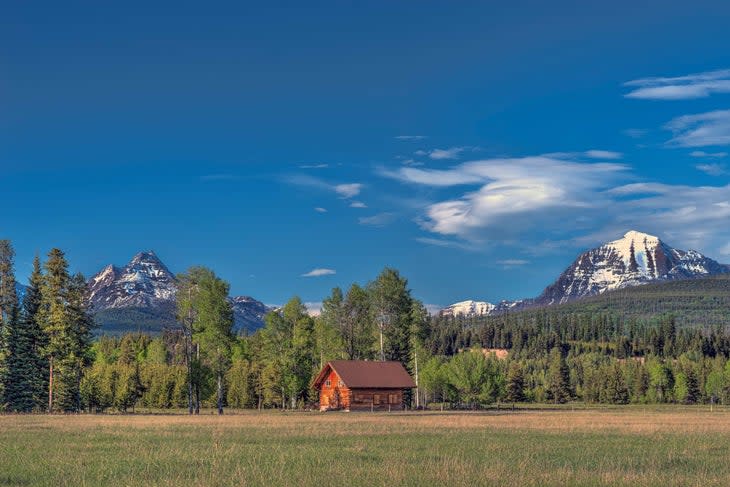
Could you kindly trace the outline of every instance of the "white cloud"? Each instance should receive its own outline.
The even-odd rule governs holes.
[[[337,193],[344,198],[351,198],[357,196],[361,191],[363,187],[363,184],[357,183],[350,183],[348,184],[339,184],[333,187]]]
[[[696,147],[730,145],[730,110],[719,110],[698,114],[686,115],[675,118],[665,125],[665,128],[669,130],[673,133],[673,137],[667,144],[671,146],[686,147]]]
[[[350,205],[349,206],[353,208],[367,208],[367,205],[364,203],[360,201],[352,201]]]
[[[568,153],[565,158],[541,156],[479,160],[458,164],[442,170],[404,167],[392,170],[380,170],[381,175],[412,185],[448,189],[450,195],[437,200],[419,200],[416,206],[402,205],[405,211],[417,211],[416,221],[428,234],[416,239],[423,244],[473,251],[484,251],[498,245],[522,250],[526,256],[582,249],[617,238],[630,229],[636,229],[660,236],[665,242],[678,248],[696,249],[711,257],[730,254],[730,186],[698,186],[660,183],[652,180],[640,180],[627,164],[612,162],[587,163],[574,160]],[[730,173],[730,167],[704,167],[712,172],[722,168]],[[522,258],[506,259],[502,265]]]
[[[378,227],[382,227],[387,225],[392,222],[396,217],[391,213],[384,212],[372,216],[366,217],[360,217],[358,220],[361,225],[366,225]]]
[[[330,166],[328,164],[324,163],[318,163],[314,164],[308,164],[300,165],[299,167],[303,169],[322,169],[327,168]]]
[[[642,137],[646,135],[647,131],[645,129],[629,128],[631,129],[626,129],[622,131],[623,134],[631,138],[637,139]]]
[[[443,160],[458,159],[462,153],[468,148],[465,147],[453,147],[446,149],[434,149],[428,152],[428,157],[435,160]]]
[[[530,263],[531,262],[527,260],[517,259],[506,259],[504,260],[499,260],[498,259],[497,264],[507,267],[522,266],[526,265]]]
[[[590,150],[585,152],[585,156],[594,159],[607,159],[611,160],[620,159],[623,157],[623,153],[618,152],[603,150]]]
[[[415,141],[422,140],[427,138],[427,136],[421,135],[401,135],[394,137],[394,138],[398,140],[409,141]]]
[[[727,156],[729,154],[726,152],[722,152],[708,153],[704,151],[693,151],[689,154],[691,157],[702,158],[723,158]]]
[[[480,185],[479,190],[464,193],[460,197],[431,204],[426,208],[421,224],[423,228],[435,233],[457,237],[468,240],[479,240],[479,235],[488,230],[513,231],[522,224],[514,218],[541,213],[556,216],[561,211],[575,211],[580,208],[598,208],[606,202],[606,197],[600,195],[600,191],[608,188],[625,174],[628,167],[617,163],[583,163],[542,156],[508,159],[491,159],[464,163],[447,170],[404,168],[382,174],[409,183],[432,186]]]
[[[313,209],[317,212],[322,213],[327,213],[328,210],[322,207],[316,207]]]
[[[480,250],[480,247],[472,243],[452,240],[432,238],[428,237],[419,237],[415,239],[415,240],[421,243],[434,246],[459,249],[459,250],[474,251]]]
[[[727,168],[725,164],[711,163],[713,164],[699,164],[695,166],[696,169],[707,174],[711,176],[720,176],[724,175],[728,173]]]
[[[301,277],[318,277],[337,274],[336,273],[336,271],[332,269],[324,268],[316,268],[306,273],[301,275]]]
[[[634,80],[624,83],[624,86],[631,87],[633,90],[623,96],[628,98],[658,100],[672,100],[704,98],[716,93],[730,93],[730,69],[724,69],[693,74],[677,77],[653,77]]]
[[[348,199],[358,195],[361,192],[364,185],[360,183],[354,183],[332,184],[319,178],[307,175],[300,174],[286,177],[285,181],[291,184],[319,189],[325,191],[334,192],[344,199]]]

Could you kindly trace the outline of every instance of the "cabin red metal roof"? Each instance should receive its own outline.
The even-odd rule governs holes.
[[[314,382],[314,387],[319,387],[330,369],[334,370],[348,388],[389,388],[398,389],[413,388],[417,386],[409,374],[400,362],[391,361],[335,360],[327,363],[320,372]]]

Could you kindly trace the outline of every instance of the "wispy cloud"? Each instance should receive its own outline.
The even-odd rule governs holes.
[[[457,241],[437,238],[423,237],[419,237],[415,239],[415,240],[421,243],[434,246],[448,248],[453,248],[461,250],[472,251],[476,251],[481,249],[476,245],[470,242]]]
[[[729,154],[726,152],[722,152],[708,153],[704,151],[694,151],[689,154],[691,157],[702,158],[723,158],[727,156]]]
[[[361,225],[366,225],[370,226],[381,227],[385,226],[389,224],[395,220],[395,215],[391,213],[387,212],[383,212],[378,214],[366,217],[360,217],[358,220]]]
[[[337,274],[334,269],[324,268],[316,268],[300,276],[302,277],[318,277]]]
[[[657,100],[675,100],[704,98],[716,93],[730,93],[730,68],[675,77],[654,77],[638,79],[624,83],[624,86],[632,88],[630,92],[624,95],[626,98]]]
[[[426,156],[434,160],[449,160],[458,159],[462,153],[473,148],[465,146],[461,146],[459,147],[453,147],[445,149],[417,150],[414,154],[418,156]]]
[[[583,163],[540,156],[508,159],[491,159],[464,163],[447,170],[438,170],[406,168],[383,174],[409,183],[432,186],[479,185],[480,189],[465,193],[460,197],[429,205],[421,224],[424,229],[443,235],[455,236],[469,240],[475,239],[485,229],[498,227],[506,231],[520,225],[513,219],[519,216],[544,212],[555,214],[559,211],[573,210],[577,208],[595,208],[606,202],[606,198],[600,196],[600,190],[608,189],[612,183],[625,176],[628,166],[616,163]]]
[[[708,164],[699,164],[695,166],[696,169],[707,174],[711,176],[720,176],[728,174],[727,167],[725,164],[713,163]]]
[[[498,264],[505,267],[511,267],[528,265],[531,262],[527,260],[517,259],[507,259],[503,260],[498,260],[497,263]]]
[[[631,138],[637,139],[643,137],[647,134],[647,130],[643,129],[633,128],[629,128],[631,129],[626,129],[622,131],[623,134]]]
[[[333,187],[337,193],[344,198],[351,198],[359,195],[364,185],[360,183],[349,183],[347,184],[339,184]]]
[[[354,197],[360,194],[364,186],[362,183],[350,183],[332,184],[322,179],[307,175],[299,175],[287,176],[284,180],[291,184],[319,189],[325,191],[334,192],[342,198],[347,199]]]
[[[623,154],[619,152],[603,150],[597,150],[589,150],[585,152],[585,156],[592,159],[615,160],[623,158]]]
[[[367,208],[367,206],[364,202],[358,201],[352,201],[349,206],[352,208]]]
[[[680,116],[675,118],[665,125],[665,128],[673,133],[673,137],[668,143],[669,146],[681,147],[692,147],[719,146],[730,145],[730,110],[717,110],[709,112],[698,114]]]
[[[314,210],[319,213],[326,213],[329,211],[325,208],[321,207],[315,207]]]
[[[304,164],[299,166],[300,168],[305,169],[321,169],[328,168],[330,164],[322,163],[316,163],[314,164]]]
[[[427,136],[423,135],[401,135],[393,137],[398,140],[409,141],[415,141],[422,140],[427,138]]]

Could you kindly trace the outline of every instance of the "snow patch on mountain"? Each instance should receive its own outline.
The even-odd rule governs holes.
[[[108,265],[89,280],[89,302],[93,313],[103,313],[105,319],[113,319],[117,325],[124,310],[133,309],[142,310],[154,316],[159,316],[162,323],[175,325],[175,301],[177,289],[177,279],[153,251],[139,252],[126,266],[120,268],[113,265]],[[238,331],[245,330],[252,331],[263,326],[263,318],[272,309],[250,296],[229,297],[234,313],[234,329]],[[128,323],[129,329],[134,329],[136,323]],[[120,310],[115,314],[109,315],[115,310]]]
[[[89,283],[89,300],[95,311],[113,308],[142,307],[158,305],[174,301],[177,287],[176,278],[152,251],[138,253],[125,267],[120,268],[110,265],[106,267],[92,278]]]
[[[461,302],[455,303],[443,309],[441,313],[448,316],[456,316],[460,315],[467,316],[480,316],[489,315],[496,307],[494,304],[482,301],[467,300]]]
[[[655,236],[632,230],[619,239],[583,253],[574,262],[564,273],[535,300],[537,305],[547,305],[566,302],[581,297],[599,294],[612,290],[656,281],[691,278],[728,272],[728,268],[694,250],[686,251],[672,248]]]
[[[492,315],[534,307],[547,306],[566,302],[588,296],[600,294],[611,290],[658,281],[686,279],[730,272],[730,267],[719,263],[694,250],[681,250],[671,247],[655,236],[632,229],[620,238],[583,253],[537,298],[518,301],[503,301],[495,306],[485,302],[467,301],[456,303],[442,310],[442,315],[453,316],[461,314],[465,316]]]

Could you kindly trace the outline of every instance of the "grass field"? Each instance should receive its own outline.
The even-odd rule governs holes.
[[[247,485],[294,486],[359,486],[444,485],[455,486],[506,485],[596,485],[727,486],[730,482],[730,412],[669,408],[628,408],[613,409],[461,413],[307,413],[247,412],[217,416],[152,415],[0,416],[0,485],[21,486],[243,486]]]

